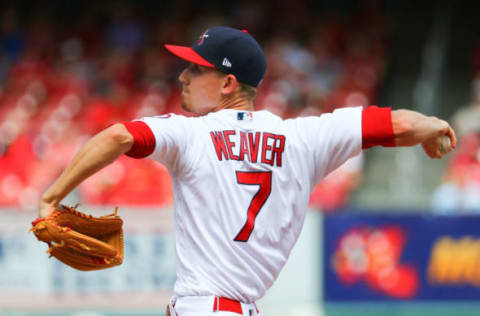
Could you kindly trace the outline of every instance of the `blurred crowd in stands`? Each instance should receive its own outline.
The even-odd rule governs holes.
[[[210,25],[227,25],[247,30],[263,45],[268,64],[266,78],[260,87],[256,103],[256,109],[266,109],[285,118],[330,112],[339,107],[375,104],[388,52],[388,26],[383,8],[376,1],[342,2],[351,4],[340,9],[316,4],[312,1],[232,1],[228,2],[179,0],[169,4],[152,1],[18,1],[4,4],[0,12],[0,206],[9,206],[25,210],[35,210],[41,193],[60,173],[86,139],[114,122],[171,112],[185,114],[180,107],[177,77],[186,63],[168,54],[162,45],[166,43],[189,45]],[[87,204],[170,206],[173,199],[168,171],[161,165],[152,161],[121,158],[89,179],[74,192],[74,199]],[[328,185],[319,185],[311,199],[311,206],[331,210],[344,205],[361,178],[362,162],[360,157],[325,180]]]
[[[433,210],[440,214],[480,214],[480,43],[473,54],[473,66],[474,74],[472,82],[471,99],[469,103],[459,108],[452,118],[453,127],[456,132],[459,143],[450,160],[446,169],[442,182],[435,191],[432,197],[432,206]]]

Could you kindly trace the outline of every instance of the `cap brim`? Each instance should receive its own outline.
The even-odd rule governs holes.
[[[190,47],[165,44],[165,48],[173,54],[180,58],[190,62],[196,64],[203,66],[210,67],[214,68],[215,66],[214,65],[210,63],[202,57]]]

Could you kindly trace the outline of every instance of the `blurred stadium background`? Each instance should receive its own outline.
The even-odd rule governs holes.
[[[457,151],[442,161],[427,160],[420,148],[394,149],[370,149],[335,171],[313,191],[305,228],[285,270],[267,296],[258,303],[264,316],[306,315],[480,315],[480,277],[480,189],[480,29],[476,21],[479,7],[457,1],[334,0],[220,1],[216,0],[136,1],[82,1],[78,0],[32,1],[1,1],[0,20],[0,315],[66,315],[71,316],[163,315],[175,278],[175,266],[172,229],[172,190],[167,170],[157,163],[122,158],[89,180],[66,198],[66,203],[82,203],[81,209],[93,209],[95,214],[103,214],[117,204],[126,220],[126,262],[120,267],[103,272],[80,273],[46,257],[45,250],[27,230],[36,213],[38,197],[58,175],[86,139],[113,122],[172,112],[184,114],[179,106],[179,88],[176,79],[185,64],[164,51],[162,43],[190,45],[207,26],[226,25],[249,30],[262,44],[268,59],[268,72],[257,97],[256,109],[266,109],[286,118],[330,112],[339,107],[375,104],[416,110],[451,121],[461,139]]]

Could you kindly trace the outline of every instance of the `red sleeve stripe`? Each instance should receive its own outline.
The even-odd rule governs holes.
[[[125,154],[128,156],[134,158],[143,158],[148,156],[153,153],[156,143],[153,133],[147,124],[141,121],[134,121],[132,122],[124,122],[122,123],[127,129],[134,138],[134,142],[130,150]]]
[[[393,127],[391,116],[391,108],[380,108],[376,106],[369,106],[362,110],[362,148],[365,149],[378,145],[388,147],[395,147]]]

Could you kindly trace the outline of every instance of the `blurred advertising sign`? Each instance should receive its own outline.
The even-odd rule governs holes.
[[[44,309],[112,308],[151,308],[163,310],[171,295],[176,276],[175,271],[175,251],[173,231],[173,210],[134,210],[120,207],[119,213],[124,220],[125,259],[122,265],[111,269],[85,272],[75,270],[50,257],[45,252],[48,246],[37,241],[33,234],[28,232],[33,215],[20,212],[0,211],[0,309]],[[106,215],[105,209],[88,213],[95,215]],[[80,210],[90,208],[80,206]]]
[[[373,300],[386,301],[397,300],[480,300],[480,217],[470,216],[466,217],[427,217],[420,215],[395,215],[353,214],[327,215],[324,222],[324,253],[325,299],[330,301]]]

